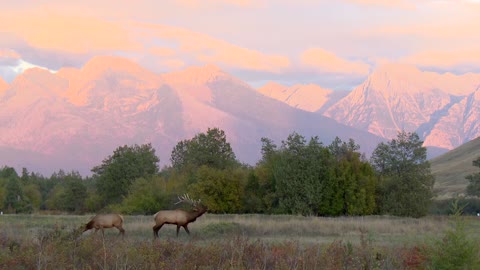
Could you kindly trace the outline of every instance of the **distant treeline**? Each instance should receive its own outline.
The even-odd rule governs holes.
[[[396,138],[386,143],[379,143],[369,161],[359,152],[360,148],[351,138],[347,143],[337,138],[329,145],[325,145],[315,137],[308,139],[294,131],[278,146],[269,138],[262,138],[262,158],[254,167],[238,162],[223,130],[217,128],[209,129],[204,133],[200,133],[191,139],[180,141],[172,150],[170,166],[159,169],[159,160],[151,144],[120,146],[100,164],[92,168],[93,176],[84,178],[77,172],[57,171],[48,178],[23,168],[19,174],[13,168],[6,166],[0,169],[0,208],[5,213],[26,213],[42,211],[56,211],[77,213],[113,211],[129,214],[152,214],[161,209],[170,209],[179,194],[189,193],[192,198],[199,199],[214,213],[254,213],[311,215],[328,216],[386,214],[401,216],[421,217],[427,214],[432,204],[434,179],[430,170],[430,165],[426,159],[426,150],[416,133],[400,132]],[[448,210],[437,204],[436,213]]]

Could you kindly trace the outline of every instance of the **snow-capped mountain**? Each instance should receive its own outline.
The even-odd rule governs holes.
[[[448,149],[452,149],[479,136],[478,127],[473,129],[480,116],[477,107],[469,105],[475,103],[474,92],[480,86],[480,75],[474,74],[468,74],[459,76],[451,74],[440,74],[432,72],[423,72],[412,66],[390,64],[379,68],[372,73],[363,84],[357,87],[347,96],[328,109],[324,115],[344,124],[364,130],[388,139],[394,138],[399,130],[416,131],[425,141],[425,145]]]
[[[80,69],[64,68],[55,73],[36,68],[25,71],[9,84],[0,97],[0,165],[22,167],[48,175],[57,169],[76,170],[88,175],[92,167],[100,164],[117,146],[152,142],[163,164],[168,164],[172,148],[181,140],[189,139],[199,132],[204,132],[210,127],[218,127],[224,130],[239,160],[253,165],[260,158],[261,138],[268,137],[279,143],[294,131],[307,137],[318,135],[321,141],[328,143],[337,135],[345,141],[352,137],[362,146],[362,151],[369,152],[383,139],[369,133],[341,124],[318,113],[313,113],[293,108],[282,102],[264,96],[244,82],[224,72],[215,66],[193,67],[179,72],[157,75],[128,60],[117,57],[95,57]]]
[[[349,93],[346,91],[334,91],[330,89],[326,89],[314,84],[298,84],[288,87],[274,82],[270,82],[257,90],[264,95],[286,103],[293,107],[307,111],[321,113],[337,102]]]
[[[4,79],[0,77],[0,97],[1,97],[3,93],[8,87],[8,83],[3,80]]]

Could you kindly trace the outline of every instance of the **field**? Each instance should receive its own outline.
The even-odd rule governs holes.
[[[154,224],[152,216],[125,216],[125,238],[118,237],[116,228],[105,230],[105,239],[100,232],[96,235],[89,231],[79,235],[77,228],[88,221],[91,216],[55,215],[0,215],[0,244],[1,248],[0,269],[340,269],[417,269],[428,259],[422,250],[443,237],[447,231],[452,230],[452,217],[431,216],[419,219],[374,216],[364,217],[341,217],[337,218],[315,217],[251,215],[220,215],[206,214],[190,225],[190,237],[182,228],[178,239],[175,235],[176,226],[166,224],[160,231],[160,239],[153,241],[152,227]],[[480,235],[477,217],[464,217],[465,233],[472,235]]]

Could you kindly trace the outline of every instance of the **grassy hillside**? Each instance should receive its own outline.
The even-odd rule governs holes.
[[[438,198],[449,198],[465,192],[465,189],[468,184],[468,180],[464,176],[474,173],[479,172],[479,168],[472,165],[472,161],[476,159],[480,154],[480,137],[479,137],[456,148],[442,155],[430,160],[431,164],[432,172],[436,178],[435,189],[438,195]]]

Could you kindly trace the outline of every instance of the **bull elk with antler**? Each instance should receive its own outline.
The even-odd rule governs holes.
[[[207,207],[201,204],[200,200],[196,201],[191,199],[188,194],[186,194],[178,197],[179,201],[174,204],[178,204],[184,202],[191,204],[193,207],[193,209],[189,211],[180,209],[172,210],[163,210],[159,211],[154,215],[155,225],[153,228],[154,238],[158,238],[158,232],[164,224],[173,224],[177,225],[176,235],[178,236],[180,228],[182,226],[189,235],[188,224],[193,222],[207,211]]]

